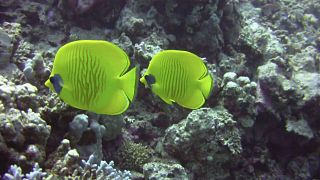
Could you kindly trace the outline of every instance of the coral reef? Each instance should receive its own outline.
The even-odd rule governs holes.
[[[33,58],[31,59],[27,59],[24,66],[25,66],[23,70],[24,76],[28,82],[30,82],[38,86],[38,87],[41,86],[38,82],[43,83],[50,74],[50,72],[49,68],[45,65],[44,60],[41,54],[35,54]]]
[[[11,165],[9,170],[8,173],[5,174],[3,178],[4,180],[8,180],[25,179],[42,179],[47,174],[44,172],[42,172],[42,168],[40,168],[38,163],[35,163],[34,168],[33,166],[33,171],[24,175],[23,173],[22,175],[22,171],[20,167],[16,165]]]
[[[78,168],[69,176],[62,176],[64,175],[57,176],[56,174],[43,172],[38,163],[35,164],[31,172],[22,175],[22,171],[20,167],[16,165],[11,165],[9,171],[4,175],[3,180],[10,180],[23,179],[28,180],[41,179],[45,179],[47,180],[52,179],[63,178],[86,179],[96,179],[103,180],[101,179],[112,180],[130,180],[132,175],[131,175],[130,171],[121,171],[114,168],[114,164],[113,160],[108,163],[105,161],[100,161],[100,164],[94,163],[96,160],[96,158],[94,155],[90,155],[88,161],[82,160],[81,162],[83,166]],[[70,150],[66,156],[72,156],[73,153]]]
[[[12,55],[13,48],[12,39],[10,37],[7,33],[0,29],[0,59],[1,57],[0,67],[4,67],[5,66],[9,63],[11,55]]]
[[[94,154],[97,162],[101,161],[103,157],[102,150],[102,140],[109,141],[117,137],[121,132],[121,130],[124,125],[124,123],[120,116],[116,117],[117,116],[111,117],[106,116],[102,115],[97,115],[91,114],[90,118],[84,114],[77,114],[74,118],[69,124],[69,137],[72,141],[71,143],[76,145],[79,152],[82,157],[87,157],[91,154]]]
[[[30,109],[26,112],[11,108],[4,113],[0,113],[1,148],[0,152],[5,155],[3,160],[4,164],[3,165],[13,164],[17,164],[22,167],[27,169],[32,167],[34,162],[43,163],[46,155],[45,150],[46,144],[50,134],[51,128],[45,121],[41,118],[39,113],[35,113]]]
[[[175,164],[156,162],[149,162],[151,163],[146,163],[143,167],[143,171],[146,178],[149,179],[189,179],[188,175],[185,169],[179,164]]]
[[[84,165],[83,170],[84,172],[82,177],[85,179],[90,179],[94,178],[99,179],[112,179],[119,180],[121,179],[126,180],[130,180],[131,175],[130,171],[123,171],[123,172],[114,168],[114,163],[115,162],[111,161],[108,163],[105,161],[101,161],[100,164],[97,164],[93,163],[95,160],[95,158],[92,154],[87,161],[82,160],[82,162]]]
[[[166,131],[163,141],[163,147],[167,153],[180,160],[188,168],[192,168],[195,174],[202,174],[203,177],[218,178],[220,174],[210,174],[210,172],[205,170],[207,168],[217,168],[216,172],[225,171],[219,166],[232,162],[233,157],[242,152],[241,139],[239,130],[236,125],[236,121],[232,120],[232,115],[225,109],[222,107],[216,107],[214,108],[203,108],[193,111],[183,120],[177,124],[170,126]],[[226,171],[224,175],[228,175]]]
[[[138,171],[142,171],[144,164],[145,164],[150,161],[151,155],[151,150],[147,147],[142,145],[142,144],[131,142],[133,141],[125,141],[120,147],[118,150],[115,160],[117,160],[119,166],[124,169],[134,170]]]
[[[236,117],[238,122],[244,127],[252,127],[254,123],[255,119],[257,113],[255,108],[256,98],[256,91],[257,85],[255,82],[251,82],[249,78],[244,76],[237,77],[236,73],[228,72],[223,75],[222,85],[221,98],[225,107]]]
[[[28,83],[23,84],[19,85],[16,85],[10,81],[8,81],[5,77],[1,76],[0,77],[0,98],[6,109],[15,108],[26,111],[29,109],[31,109],[35,111],[37,111],[38,105],[38,96],[37,98],[38,89],[34,86]]]
[[[266,58],[271,58],[284,53],[284,48],[282,44],[280,43],[280,39],[276,36],[273,34],[272,30],[260,24],[257,20],[258,13],[252,13],[253,10],[258,11],[258,9],[254,9],[251,4],[248,3],[247,6],[243,6],[242,9],[242,16],[243,14],[245,20],[244,22],[244,26],[242,29],[241,28],[239,41],[242,43],[244,47],[249,47],[254,53],[263,55],[265,59]]]
[[[78,114],[80,115],[75,116],[72,122],[69,123],[70,131],[70,138],[74,144],[78,144],[77,147],[80,153],[83,157],[87,157],[91,154],[92,154],[96,155],[93,157],[97,158],[95,162],[100,162],[103,156],[102,153],[102,137],[105,131],[105,130],[104,126],[100,125],[95,119],[88,121],[88,116],[83,114]]]

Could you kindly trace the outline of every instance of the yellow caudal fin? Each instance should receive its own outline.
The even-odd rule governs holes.
[[[135,67],[133,68],[122,76],[120,77],[121,81],[122,88],[126,95],[129,99],[132,102],[134,99],[136,94],[138,82],[138,78],[139,68],[137,67]]]
[[[208,98],[210,95],[213,88],[213,79],[211,75],[211,74],[208,73],[204,78],[200,79],[200,89],[205,99],[209,99]]]
[[[193,109],[197,109],[201,107],[204,104],[205,100],[205,99],[201,91],[197,90],[194,91],[187,94],[190,94],[186,98],[178,100],[177,101],[178,104],[186,108]]]

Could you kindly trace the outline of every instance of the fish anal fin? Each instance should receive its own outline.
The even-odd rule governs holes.
[[[157,82],[151,85],[151,90],[152,88],[153,93],[160,97],[165,103],[172,105],[175,101],[167,97],[166,98],[166,94],[165,96],[163,92],[164,92],[164,91],[158,83]]]
[[[96,113],[100,114],[117,115],[123,113],[129,107],[130,103],[130,101],[127,96],[123,90],[118,90],[109,98],[111,98],[106,105],[106,106],[96,111]]]
[[[188,93],[191,95],[187,96],[185,97],[187,98],[177,100],[177,103],[182,106],[186,108],[193,109],[197,109],[201,107],[204,104],[205,100],[204,96],[200,90],[195,90],[194,92]]]

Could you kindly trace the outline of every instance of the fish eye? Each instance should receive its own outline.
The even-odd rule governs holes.
[[[155,77],[153,75],[149,74],[150,75],[146,75],[145,78],[147,83],[151,88],[151,85],[155,83],[156,81]]]
[[[50,82],[53,84],[55,80],[54,76],[53,76],[49,78]]]
[[[55,75],[49,78],[50,81],[55,91],[59,94],[63,86],[63,81],[60,75],[59,74],[55,74]]]

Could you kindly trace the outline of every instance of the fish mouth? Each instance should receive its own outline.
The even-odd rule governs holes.
[[[144,76],[140,78],[140,82],[146,87],[144,88],[148,88],[148,85],[146,80]]]
[[[43,84],[51,90],[53,90],[54,89],[52,83],[50,82],[50,78]]]
[[[44,85],[49,88],[50,88],[50,84],[51,84],[49,79],[47,80],[46,81]]]

